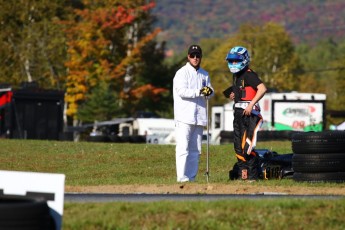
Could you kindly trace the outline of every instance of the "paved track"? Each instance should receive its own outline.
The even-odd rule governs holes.
[[[167,201],[211,201],[218,200],[241,199],[275,199],[279,198],[310,199],[341,199],[345,198],[345,196],[325,195],[297,195],[277,194],[273,193],[255,194],[245,194],[241,195],[235,194],[119,194],[87,193],[65,193],[65,202],[78,202],[82,203],[91,202],[144,202]]]

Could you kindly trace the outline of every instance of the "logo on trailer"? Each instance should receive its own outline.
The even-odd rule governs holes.
[[[290,117],[307,117],[309,116],[316,111],[315,107],[311,106],[306,107],[308,108],[288,108],[284,110],[282,114],[285,116]]]

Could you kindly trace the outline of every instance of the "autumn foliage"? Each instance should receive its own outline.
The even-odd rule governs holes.
[[[138,85],[133,84],[129,92],[123,92],[124,80],[128,66],[133,66],[141,60],[141,49],[149,42],[153,40],[159,31],[159,28],[142,36],[136,35],[137,40],[135,44],[128,38],[128,31],[136,24],[140,23],[140,17],[155,6],[152,2],[136,7],[128,7],[130,4],[116,5],[109,7],[109,5],[96,7],[90,3],[85,3],[85,8],[75,10],[75,16],[73,21],[65,21],[66,29],[67,43],[69,58],[65,64],[69,71],[66,77],[66,95],[65,100],[68,106],[67,110],[67,114],[75,119],[80,105],[87,99],[86,96],[101,82],[106,82],[110,85],[109,90],[115,90],[119,92],[119,100],[139,100],[143,94],[153,100],[157,100],[157,95],[167,90],[150,84]]]

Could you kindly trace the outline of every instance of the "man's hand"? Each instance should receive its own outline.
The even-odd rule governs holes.
[[[213,92],[213,91],[210,87],[207,86],[203,87],[200,91],[200,95],[206,96],[210,96]]]

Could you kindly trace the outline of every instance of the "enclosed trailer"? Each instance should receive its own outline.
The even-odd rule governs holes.
[[[326,94],[310,93],[288,92],[289,93],[266,93],[264,97],[259,102],[262,117],[264,121],[260,131],[266,130],[269,131],[321,131],[325,129],[326,123],[325,113],[326,109]],[[223,131],[233,131],[233,101],[221,106],[213,106],[211,113],[211,142],[217,144],[220,142],[220,133]]]
[[[64,96],[64,91],[42,89],[35,87],[25,87],[18,89],[13,89],[10,87],[0,87],[0,136],[4,138],[25,139],[35,139],[58,140],[63,130],[64,125],[63,122]]]

